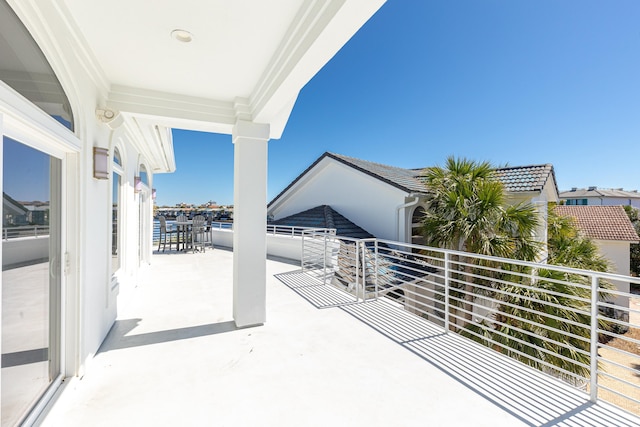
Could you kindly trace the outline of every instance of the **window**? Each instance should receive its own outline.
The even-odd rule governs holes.
[[[41,50],[6,1],[0,0],[0,79],[46,113],[69,129],[74,130],[73,117],[69,101],[60,83]]]
[[[122,211],[122,193],[121,189],[122,185],[122,178],[123,172],[121,156],[118,149],[114,148],[113,158],[112,185],[112,250],[112,268],[111,272],[114,273],[121,267],[121,233]]]
[[[61,160],[10,138],[4,136],[0,147],[3,153],[3,203],[4,207],[2,250],[2,365],[1,402],[2,426],[19,424],[42,395],[60,374],[59,356],[60,352],[61,239],[60,230]]]
[[[140,168],[139,175],[142,183],[149,187],[149,180],[147,171],[145,166],[144,165],[140,165]]]

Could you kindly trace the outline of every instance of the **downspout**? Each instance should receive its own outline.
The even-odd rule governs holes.
[[[396,241],[401,242],[400,235],[400,228],[399,230],[400,222],[400,211],[409,207],[413,206],[417,204],[419,200],[420,194],[411,193],[406,197],[414,197],[414,200],[403,204],[398,205],[396,208]]]

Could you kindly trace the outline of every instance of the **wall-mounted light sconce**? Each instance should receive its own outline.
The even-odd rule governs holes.
[[[140,177],[141,176],[135,176],[134,179],[134,189],[135,193],[139,193],[142,191],[143,185],[142,181]]]
[[[152,199],[155,200],[157,195],[157,191],[154,187],[152,190]]]
[[[109,152],[107,148],[93,147],[93,177],[97,179],[108,179],[109,177],[108,164],[109,166]]]

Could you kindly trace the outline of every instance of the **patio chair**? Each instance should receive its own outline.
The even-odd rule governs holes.
[[[198,251],[197,247],[201,248],[202,252],[205,252],[205,225],[206,221],[203,215],[196,215],[193,219],[191,234],[191,245],[194,252]]]
[[[158,250],[159,252],[161,244],[163,248],[163,252],[165,251],[167,242],[167,238],[171,251],[171,246],[173,242],[173,236],[177,234],[177,230],[172,229],[167,226],[166,219],[163,215],[159,217],[160,229]],[[178,244],[177,239],[176,241],[176,247]]]

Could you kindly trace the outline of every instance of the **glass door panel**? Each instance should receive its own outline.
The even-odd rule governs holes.
[[[2,144],[3,156],[2,292],[2,329],[1,400],[2,426],[18,424],[27,414],[60,372],[59,360],[60,306],[60,214],[61,160],[5,137]]]

